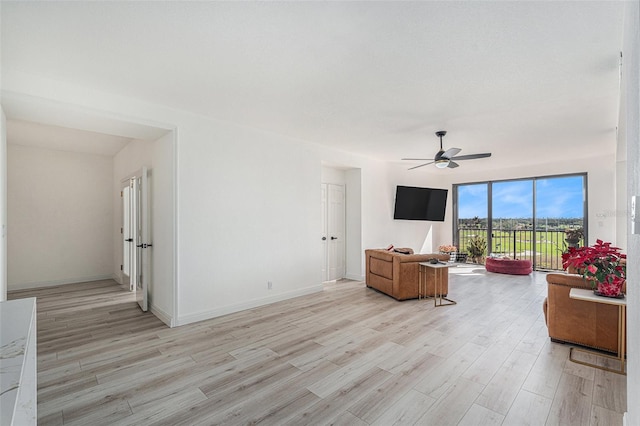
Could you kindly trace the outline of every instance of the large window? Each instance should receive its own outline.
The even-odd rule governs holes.
[[[587,183],[585,174],[558,176],[453,185],[454,203],[454,223],[453,228],[454,240],[462,252],[467,252],[474,261],[481,262],[483,257],[491,253],[505,255],[513,258],[533,260],[534,269],[545,270],[562,270],[561,255],[570,244],[581,245],[586,239],[586,193]],[[567,238],[577,236],[577,239]]]

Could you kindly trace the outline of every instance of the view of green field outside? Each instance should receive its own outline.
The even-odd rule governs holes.
[[[468,253],[471,261],[482,263],[484,258],[490,254],[507,256],[512,258],[532,260],[536,269],[547,270],[562,270],[561,254],[567,250],[567,230],[582,231],[584,224],[584,175],[567,176],[464,185],[457,186],[457,211],[458,217],[455,243],[461,253]],[[487,218],[490,205],[493,218]],[[577,244],[582,245],[585,239],[581,237]],[[488,232],[491,219],[491,234]]]

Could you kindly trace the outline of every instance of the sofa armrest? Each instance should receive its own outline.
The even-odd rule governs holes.
[[[616,306],[572,299],[568,296],[572,288],[592,289],[590,285],[581,275],[567,274],[548,274],[546,278],[548,285],[548,293],[546,303],[546,319],[550,338],[555,340],[582,345],[615,353],[617,349],[617,328],[618,310]]]

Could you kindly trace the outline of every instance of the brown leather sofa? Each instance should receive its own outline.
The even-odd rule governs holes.
[[[556,273],[549,273],[546,278],[548,285],[548,294],[543,304],[543,309],[550,338],[555,342],[575,344],[613,353],[617,352],[618,306],[570,299],[569,294],[571,288],[580,288],[591,289],[590,285],[581,275]],[[622,291],[627,291],[625,286]]]
[[[383,249],[366,249],[365,253],[366,257],[366,285],[399,300],[414,299],[418,297],[419,285],[419,263],[428,261],[433,258],[447,262],[451,257],[447,254],[403,254]],[[434,287],[434,269],[427,269],[427,295],[433,296],[435,294]],[[442,281],[442,292],[444,296],[448,293],[448,278]]]

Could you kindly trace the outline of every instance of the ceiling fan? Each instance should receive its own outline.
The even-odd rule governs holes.
[[[459,161],[491,157],[491,153],[485,153],[456,156],[461,150],[460,148],[451,148],[445,151],[443,148],[442,138],[446,135],[447,131],[438,131],[434,134],[440,138],[440,150],[438,151],[433,159],[415,158],[404,158],[401,160],[420,161],[427,161],[429,162],[407,169],[411,170],[431,164],[435,164],[436,168],[455,168],[459,166],[454,160]]]

